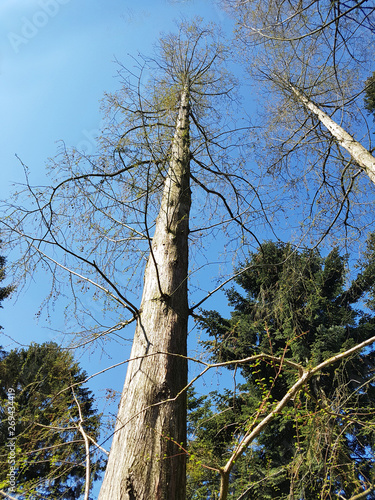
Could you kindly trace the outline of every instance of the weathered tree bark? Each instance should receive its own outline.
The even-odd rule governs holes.
[[[291,88],[294,94],[307,110],[311,111],[321,122],[344,149],[349,152],[351,156],[356,162],[367,174],[372,182],[375,184],[375,157],[371,155],[371,153],[331,118],[316,105],[311,101],[295,87],[291,84]]]
[[[105,476],[98,500],[184,500],[186,487],[186,456],[179,444],[185,445],[186,440],[186,395],[181,393],[175,401],[167,401],[176,396],[187,385],[187,339],[188,305],[187,292],[189,215],[191,200],[189,181],[190,174],[189,123],[189,90],[187,85],[182,92],[169,166],[150,254],[144,276],[144,290],[131,355],[123,391],[120,404],[114,436]],[[153,354],[160,352],[172,354]]]

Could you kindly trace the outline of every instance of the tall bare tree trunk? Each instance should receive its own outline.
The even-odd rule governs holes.
[[[306,109],[312,112],[328,130],[341,146],[349,152],[351,156],[357,163],[367,174],[372,182],[375,184],[375,159],[368,150],[357,141],[338,124],[296,88],[292,84],[290,86],[295,96],[302,102]]]
[[[117,423],[105,476],[98,500],[184,500],[186,487],[186,456],[178,444],[186,445],[186,395],[181,393],[175,401],[167,401],[173,398],[187,385],[187,366],[186,353],[188,313],[187,284],[188,262],[188,235],[191,198],[189,182],[190,153],[189,142],[189,90],[187,85],[182,92],[169,166],[150,254],[144,276],[144,290],[131,355],[134,360],[129,363],[118,414]],[[152,355],[159,352],[168,353]]]

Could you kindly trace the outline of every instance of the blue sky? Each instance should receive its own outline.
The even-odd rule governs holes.
[[[2,0],[0,7],[1,30],[0,65],[1,126],[0,155],[2,165],[0,194],[3,199],[9,191],[9,182],[22,180],[22,170],[14,156],[16,152],[31,169],[31,182],[39,182],[45,160],[56,153],[56,141],[62,139],[71,147],[88,140],[87,136],[100,126],[99,102],[104,92],[116,89],[116,58],[126,65],[132,55],[150,52],[160,32],[173,29],[173,21],[183,16],[202,15],[220,23],[224,20],[224,15],[207,0],[192,1],[143,0],[136,2],[125,0],[25,0],[11,1]]]

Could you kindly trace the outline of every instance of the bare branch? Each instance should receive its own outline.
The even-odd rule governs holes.
[[[83,437],[85,445],[86,455],[85,459],[86,461],[86,470],[85,489],[84,500],[89,500],[90,486],[90,449],[89,440],[87,435],[83,428],[83,418],[81,408],[73,388],[72,387],[72,392],[79,414],[79,421],[75,424],[79,430]]]

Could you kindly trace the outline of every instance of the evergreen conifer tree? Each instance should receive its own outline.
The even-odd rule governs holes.
[[[20,498],[62,498],[71,500],[81,498],[86,486],[87,450],[81,428],[90,438],[90,482],[98,478],[105,465],[102,454],[96,454],[97,448],[95,443],[98,438],[101,418],[94,406],[94,399],[89,390],[82,385],[86,375],[74,360],[71,353],[50,342],[41,345],[33,344],[29,347],[1,354],[0,362],[0,489],[12,495],[18,494]],[[15,468],[14,485],[9,483],[9,436],[15,442],[15,457],[12,457],[12,463]],[[10,434],[9,411],[9,393],[11,394],[12,418],[15,422],[14,431]]]
[[[372,234],[363,259],[358,265],[358,276],[348,285],[347,256],[341,256],[335,247],[325,258],[316,250],[296,250],[289,244],[266,242],[258,252],[250,255],[236,281],[237,285],[227,293],[233,312],[228,320],[215,311],[205,312],[203,323],[211,338],[205,344],[215,362],[238,360],[261,353],[282,357],[306,367],[313,366],[354,345],[373,336],[375,322],[373,297],[375,280],[375,238]],[[374,419],[375,388],[371,377],[374,366],[374,351],[367,349],[354,357],[333,365],[323,373],[312,378],[301,393],[262,432],[254,444],[234,466],[231,477],[230,498],[243,498],[304,499],[331,498],[333,494],[348,498],[363,491],[363,484],[373,484],[372,465],[374,458],[371,425]],[[270,359],[269,363],[240,364],[244,382],[234,391],[214,392],[215,411],[204,401],[193,396],[190,402],[190,451],[210,466],[219,469],[244,433],[261,418],[263,410],[276,404],[287,392],[293,381],[293,373],[277,365]],[[218,477],[208,469],[200,469],[200,490],[191,485],[198,468],[192,464],[189,474],[190,499],[206,498],[207,492],[214,498],[218,488]],[[375,498],[374,493],[368,493],[367,499]]]
[[[8,286],[0,287],[0,305],[1,309],[3,307],[1,303],[5,298],[9,297],[13,289],[13,287],[9,285]],[[2,282],[5,278],[5,268],[6,260],[4,256],[0,256],[0,282]],[[2,328],[0,325],[0,329]]]

